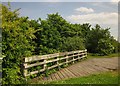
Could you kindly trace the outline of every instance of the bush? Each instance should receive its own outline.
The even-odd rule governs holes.
[[[21,83],[22,78],[22,74],[20,70],[20,69],[22,62],[23,57],[32,55],[32,51],[34,50],[34,45],[32,44],[34,44],[32,40],[33,40],[34,37],[35,39],[34,33],[35,31],[33,27],[30,27],[30,26],[29,22],[28,17],[18,17],[17,10],[13,11],[13,12],[5,6],[2,6],[2,55],[4,55],[2,66],[3,68],[2,74],[3,80],[3,84],[17,84]]]
[[[100,41],[99,39],[97,50],[100,55],[106,55],[110,54],[114,52],[114,46],[107,40],[101,39]]]
[[[69,37],[65,39],[63,43],[63,49],[64,51],[68,51],[81,50],[85,49],[84,40],[79,37]]]

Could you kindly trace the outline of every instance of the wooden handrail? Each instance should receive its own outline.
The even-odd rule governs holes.
[[[75,51],[67,52],[58,53],[45,55],[39,56],[26,57],[24,58],[23,67],[24,65],[23,71],[24,69],[23,75],[26,76],[24,77],[29,76],[33,74],[36,74],[40,72],[44,72],[44,71],[52,69],[56,67],[60,68],[61,65],[70,63],[70,62],[74,63],[74,61],[79,60],[79,59],[87,57],[87,50],[86,49],[84,50],[79,50]],[[39,66],[43,68],[38,70],[32,71],[28,73],[28,69],[34,67],[35,67]],[[48,66],[49,63],[54,63],[52,62],[56,62],[54,65]],[[66,60],[61,62],[60,63],[61,60]]]

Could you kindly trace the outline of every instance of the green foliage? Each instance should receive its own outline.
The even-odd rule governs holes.
[[[88,36],[91,30],[89,29],[91,29],[91,25],[88,23],[85,24],[81,25],[81,30],[82,28],[81,32],[82,30],[82,37],[86,39],[87,38],[87,34]]]
[[[69,51],[80,50],[85,49],[85,47],[83,39],[79,37],[70,37],[66,38],[63,44],[64,45],[63,48],[64,51]]]
[[[97,50],[100,55],[107,55],[113,53],[114,49],[114,47],[108,40],[100,39],[98,43],[98,45]]]
[[[21,64],[23,57],[32,55],[32,53],[31,51],[35,50],[34,49],[34,47],[32,39],[35,38],[34,34],[32,34],[36,32],[35,31],[33,27],[30,27],[29,21],[27,17],[18,17],[18,14],[16,13],[18,10],[13,11],[13,12],[5,6],[2,5],[2,46],[3,44],[2,49],[2,55],[4,55],[2,66],[3,66],[2,76],[3,78],[3,84],[16,84],[20,83],[21,77],[19,76],[23,76],[22,75],[20,71]]]
[[[64,19],[57,13],[55,14],[49,14],[47,19],[45,20],[43,20],[39,19],[38,22],[40,22],[40,28],[42,28],[42,30],[37,31],[36,34],[37,39],[35,40],[37,44],[37,54],[46,54],[58,52],[69,51],[76,50],[80,49],[84,49],[85,45],[84,47],[84,40],[80,37],[82,37],[81,28],[82,27],[78,24],[71,24],[69,23]],[[78,45],[75,44],[77,43]],[[69,47],[74,47],[72,48]]]
[[[111,53],[120,51],[120,43],[113,38],[110,34],[109,29],[104,29],[99,26],[101,25],[96,25],[95,28],[91,29],[91,25],[89,23],[83,24],[72,24],[68,22],[57,13],[53,14],[48,14],[48,15],[47,19],[43,20],[40,18],[37,20],[31,20],[30,21],[28,17],[19,17],[18,13],[19,9],[12,11],[11,10],[10,6],[6,6],[2,5],[2,12],[0,11],[1,14],[0,19],[2,18],[2,55],[4,56],[2,64],[3,66],[3,75],[2,73],[3,79],[3,84],[20,84],[23,79],[22,73],[20,69],[21,69],[21,65],[22,63],[23,57],[25,57],[33,55],[39,55],[68,51],[79,50],[87,48],[88,52],[95,53],[96,53],[100,55],[106,55]],[[30,69],[30,71],[37,70],[41,69],[41,67],[38,67]],[[30,77],[34,77],[37,75],[34,75]]]
[[[110,44],[111,42],[114,47],[114,53],[116,53],[120,52],[120,43],[116,40],[115,40],[113,36],[110,38]]]
[[[20,77],[19,75],[18,77],[18,72],[19,74],[20,75],[20,68],[17,67],[16,69],[12,68],[3,68],[3,72],[4,70],[3,75],[4,79],[3,77],[2,82],[4,84],[21,84],[23,83],[18,80],[22,79],[21,80],[23,79],[21,78],[23,76]],[[7,76],[4,75],[5,73],[6,75]]]
[[[101,55],[106,55],[112,53],[113,53],[114,48],[115,49],[113,45],[110,41],[111,37],[109,30],[110,29],[103,29],[98,25],[96,25],[94,29],[93,27],[88,34],[86,40],[86,47],[90,53],[97,53]]]
[[[58,29],[54,27],[50,24],[49,23],[48,21],[44,20],[40,20],[41,23],[40,28],[41,26],[42,30],[36,32],[36,35],[37,39],[35,40],[37,44],[37,49],[36,47],[37,53],[38,54],[44,54],[53,53],[57,51],[60,45],[60,39],[61,41],[60,34],[57,30]]]

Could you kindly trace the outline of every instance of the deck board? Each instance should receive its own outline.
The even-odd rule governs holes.
[[[116,57],[112,58],[98,58],[88,59],[84,61],[79,62],[69,66],[66,68],[61,69],[55,73],[53,74],[52,74],[46,78],[45,78],[41,81],[51,81],[60,80],[72,78],[76,77],[85,76],[96,73],[98,73],[106,71],[110,71],[110,69],[116,69],[117,71],[118,67],[118,58]]]

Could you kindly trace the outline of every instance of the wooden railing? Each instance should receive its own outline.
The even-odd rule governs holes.
[[[48,70],[58,67],[59,69],[61,65],[67,64],[72,62],[73,63],[76,61],[78,61],[83,58],[87,57],[87,50],[79,50],[75,51],[67,52],[59,53],[51,54],[39,56],[26,57],[24,58],[23,69],[23,74],[25,77],[28,76],[42,72],[46,72],[44,71]],[[29,69],[34,68],[36,67],[40,67],[40,69],[32,70],[33,71],[28,71]],[[52,62],[52,66],[51,64]]]

